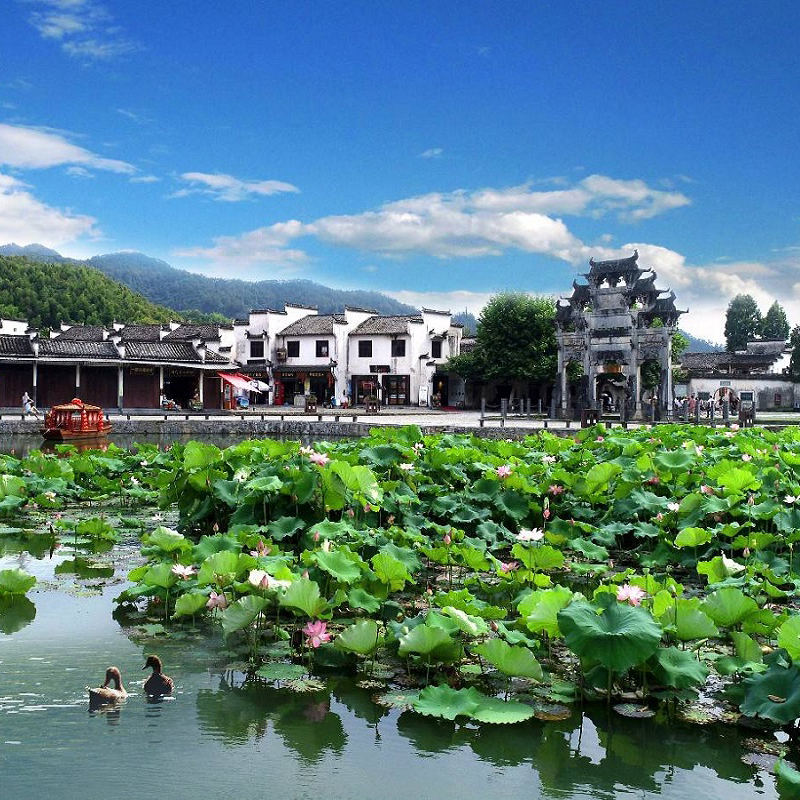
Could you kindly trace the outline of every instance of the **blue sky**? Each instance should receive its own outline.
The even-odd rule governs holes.
[[[640,252],[640,264],[656,269],[661,287],[674,289],[687,331],[720,341],[726,305],[737,292],[753,293],[764,312],[777,297],[794,325],[800,323],[799,63],[795,50],[800,8],[796,2],[545,3],[525,2],[328,2],[11,0],[4,5],[2,65],[0,69],[0,242],[41,243],[76,257],[133,248],[207,275],[252,279],[302,277],[339,287],[374,288],[420,306],[478,311],[492,292],[513,289],[564,295],[589,260]]]

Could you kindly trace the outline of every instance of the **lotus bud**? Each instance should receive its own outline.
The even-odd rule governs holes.
[[[320,535],[318,531],[315,531],[312,537],[315,542],[318,542],[320,538]]]

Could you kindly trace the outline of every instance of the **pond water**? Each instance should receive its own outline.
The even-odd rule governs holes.
[[[0,614],[0,772],[3,797],[21,800],[37,797],[84,800],[163,796],[173,799],[258,797],[404,800],[408,798],[482,798],[490,796],[573,799],[630,798],[718,799],[777,798],[773,777],[765,770],[743,764],[743,734],[729,726],[697,727],[659,721],[626,719],[602,707],[575,711],[569,719],[558,722],[531,721],[511,726],[459,725],[373,705],[370,691],[356,687],[351,679],[329,674],[325,691],[300,694],[246,681],[221,639],[205,630],[162,636],[114,619],[114,600],[139,552],[134,540],[103,554],[78,559],[68,546],[35,556],[6,545],[0,568],[20,566],[40,579],[26,603]],[[89,712],[86,686],[101,683],[107,665],[119,666],[130,695],[125,703],[110,712]],[[174,698],[149,703],[142,694],[144,656],[157,652],[177,684]]]

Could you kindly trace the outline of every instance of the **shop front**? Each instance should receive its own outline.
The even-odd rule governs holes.
[[[306,395],[315,395],[319,404],[328,403],[332,398],[335,391],[334,375],[330,367],[321,368],[317,366],[273,366],[275,405],[304,405]]]
[[[183,367],[166,367],[164,371],[164,385],[163,392],[166,397],[174,402],[180,408],[187,409],[199,388],[199,370]]]

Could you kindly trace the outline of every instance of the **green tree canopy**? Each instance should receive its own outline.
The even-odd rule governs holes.
[[[776,300],[768,310],[764,318],[762,332],[761,331],[762,338],[770,340],[781,340],[786,341],[789,336],[790,329],[785,310]]]
[[[800,381],[800,325],[793,327],[789,340],[789,343],[792,350],[789,369],[792,380],[796,381]]]
[[[448,368],[464,377],[491,380],[523,380],[542,382],[553,380],[557,369],[557,344],[554,325],[555,303],[554,298],[534,296],[519,292],[507,292],[493,296],[481,312],[477,328],[477,341],[474,350],[449,360]]]
[[[725,327],[726,349],[730,352],[746,349],[747,342],[758,338],[761,334],[763,323],[762,317],[755,300],[751,295],[739,294],[731,301],[727,309]]]

